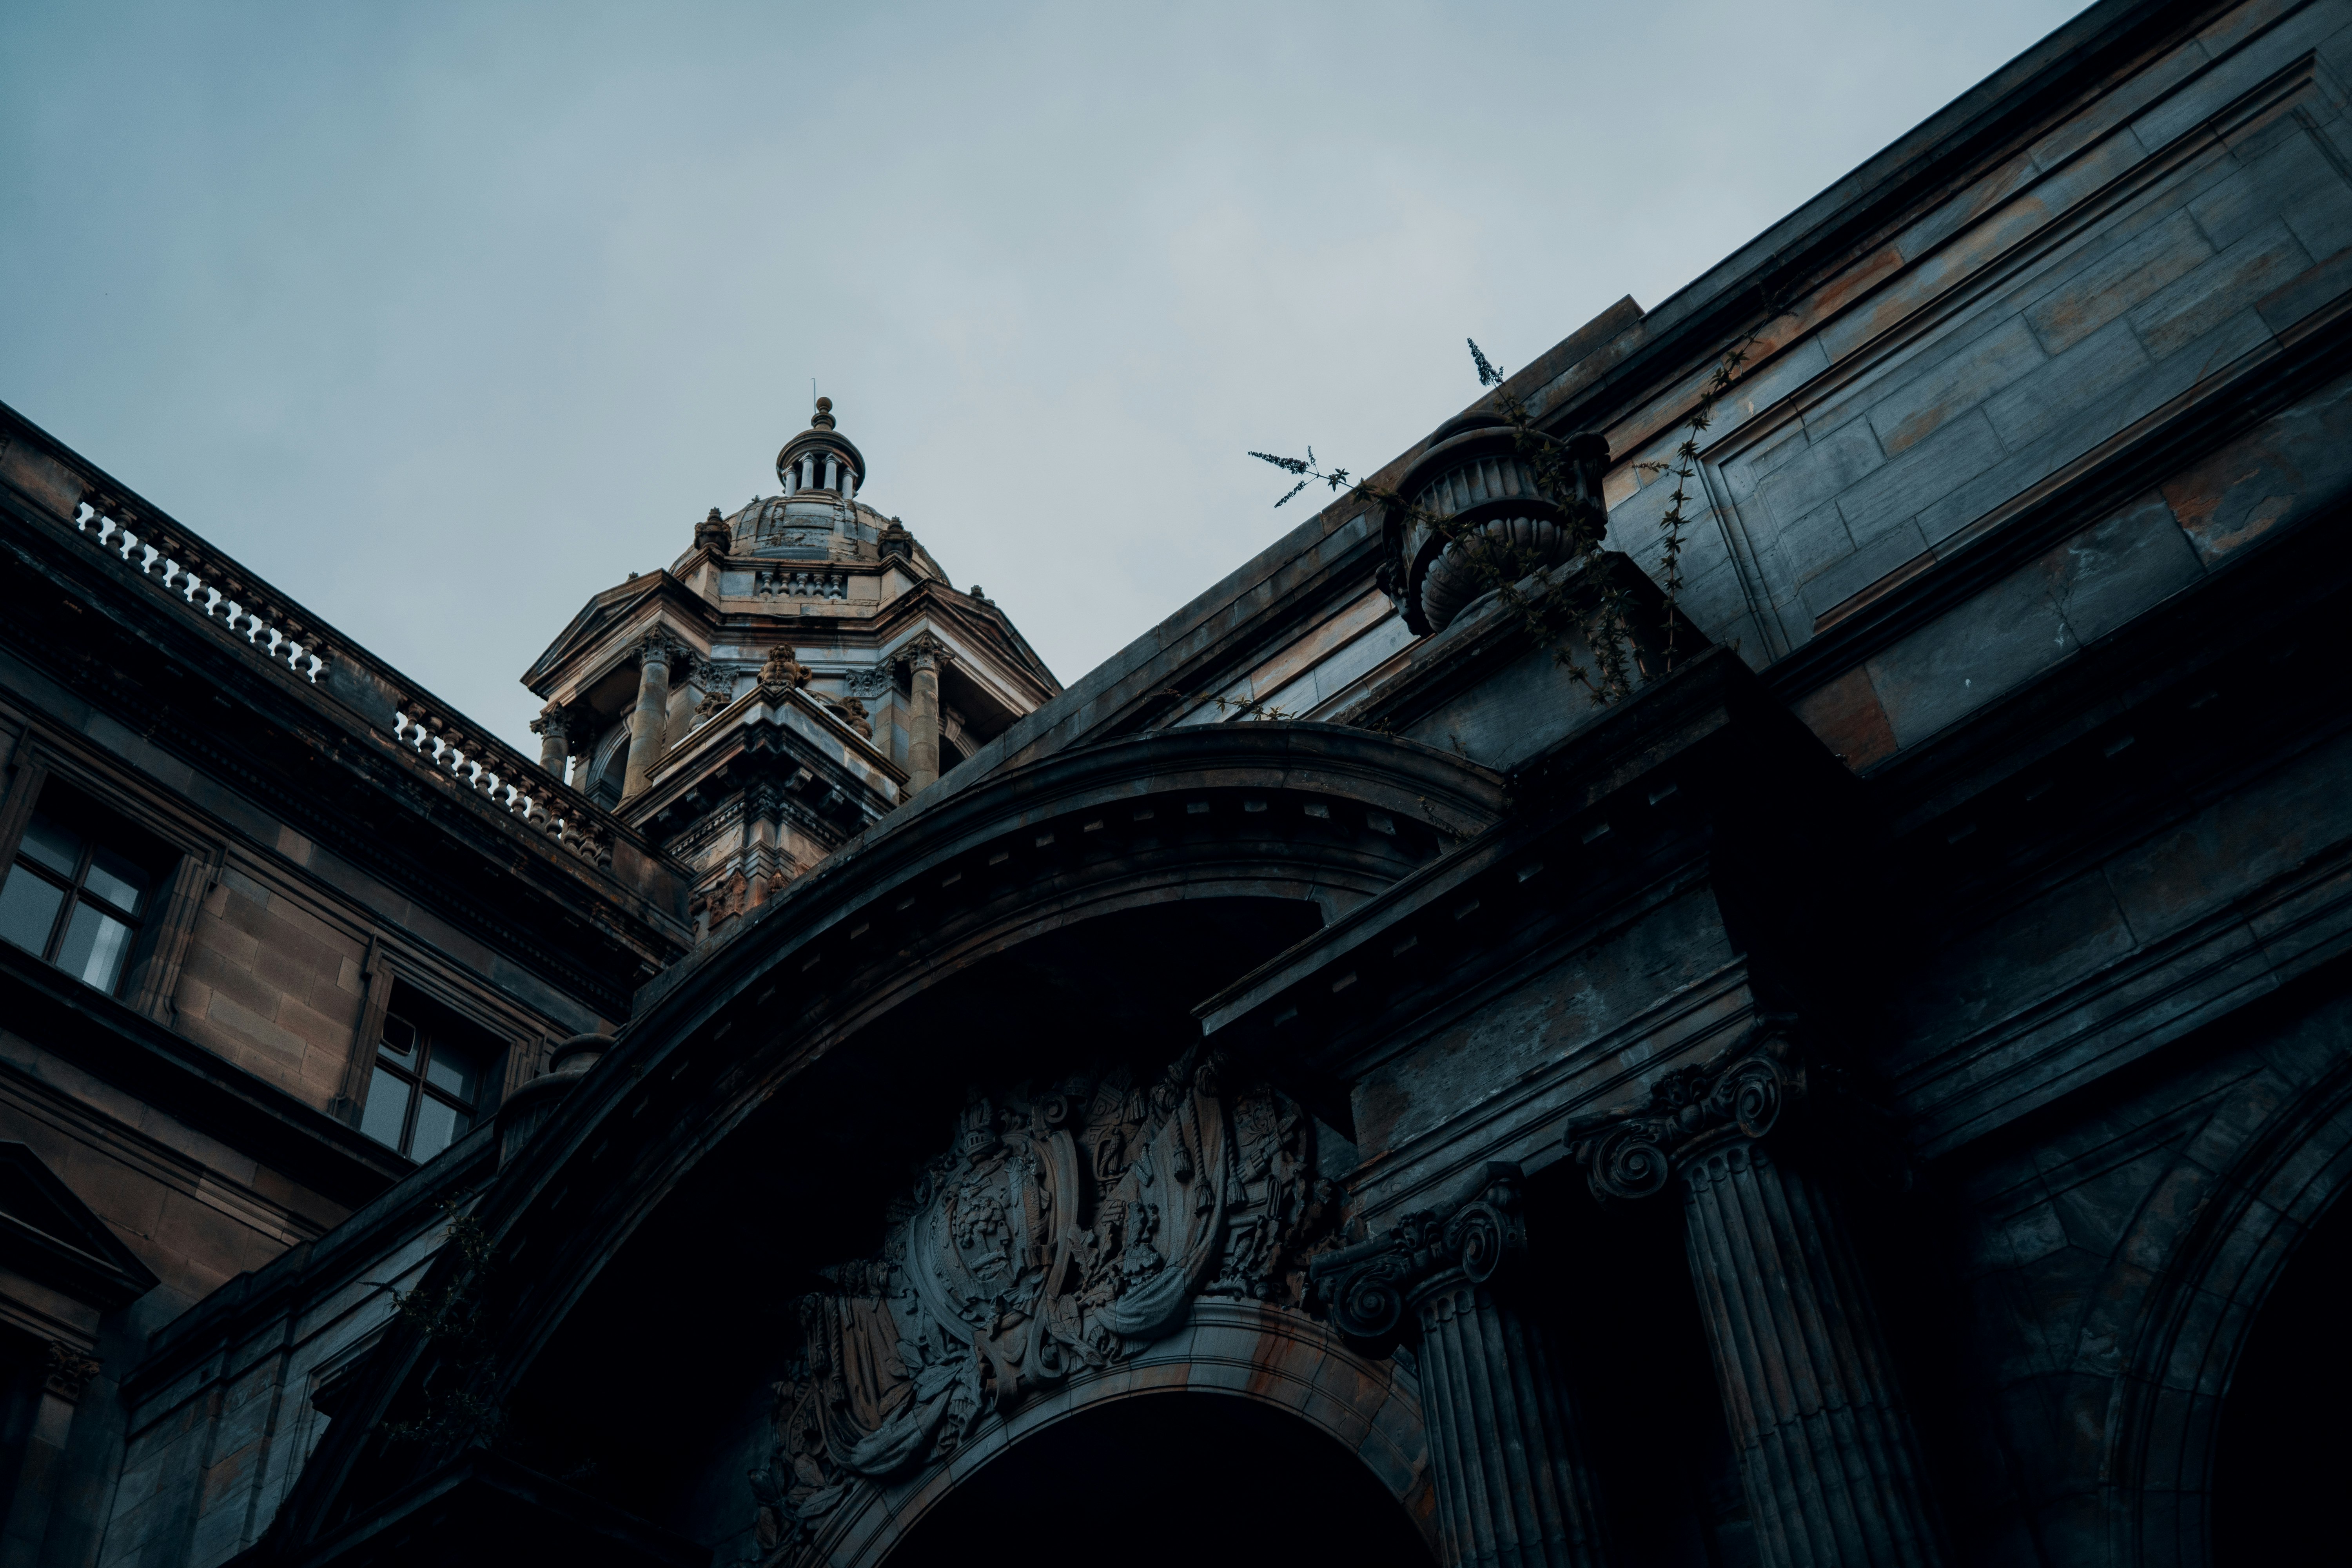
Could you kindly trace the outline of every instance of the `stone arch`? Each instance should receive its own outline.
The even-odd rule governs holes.
[[[870,1489],[814,1541],[804,1561],[841,1568],[876,1568],[951,1492],[1015,1445],[1058,1425],[1123,1400],[1192,1395],[1251,1400],[1287,1412],[1352,1452],[1403,1510],[1435,1556],[1435,1504],[1417,1384],[1395,1360],[1371,1361],[1354,1352],[1321,1323],[1300,1313],[1244,1301],[1203,1300],[1182,1328],[1115,1369],[1088,1373],[990,1426],[955,1456],[890,1486]]]
[[[1400,880],[1501,817],[1503,781],[1490,771],[1416,742],[1333,726],[1247,722],[1171,731],[1057,754],[916,806],[857,840],[641,994],[638,1016],[617,1034],[613,1050],[504,1171],[477,1212],[502,1268],[483,1282],[485,1320],[499,1326],[462,1394],[492,1405],[514,1389],[603,1271],[688,1175],[808,1068],[846,1050],[928,987],[1041,935],[1123,910],[1208,899],[1259,899],[1316,904],[1328,917]],[[383,1428],[425,1408],[427,1384],[447,1397],[445,1353],[406,1329],[389,1339],[285,1502],[278,1527],[289,1545],[314,1540],[452,1458],[455,1448],[389,1448]],[[445,1255],[422,1288],[455,1278],[459,1261]]]
[[[2352,1182],[2352,1004],[2339,999],[2286,1032],[2312,1035],[2288,1059],[2305,1067],[2304,1083],[2282,1082],[2275,1068],[2242,1078],[2192,1144],[2155,1184],[2132,1234],[2118,1249],[2102,1289],[2109,1300],[2137,1303],[2105,1412],[2102,1460],[2111,1559],[2132,1568],[2201,1568],[2212,1561],[2210,1498],[2221,1410],[2248,1331],[2301,1241]],[[2152,1281],[2143,1270],[2145,1258],[2161,1258]]]

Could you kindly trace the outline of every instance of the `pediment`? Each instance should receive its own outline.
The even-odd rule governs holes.
[[[125,1305],[154,1287],[159,1280],[113,1233],[26,1144],[0,1142],[0,1259],[21,1272],[103,1310]]]

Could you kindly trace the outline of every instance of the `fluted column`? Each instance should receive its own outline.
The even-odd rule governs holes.
[[[684,651],[663,633],[649,636],[641,648],[639,689],[632,717],[622,796],[625,801],[639,795],[646,786],[649,769],[661,754],[672,664]]]
[[[1385,1235],[1317,1260],[1311,1271],[1337,1327],[1360,1342],[1389,1343],[1401,1332],[1413,1341],[1444,1568],[1596,1568],[1607,1560],[1591,1480],[1547,1334],[1522,1312],[1496,1272],[1525,1251],[1515,1166],[1489,1166],[1473,1194],[1449,1210],[1415,1214]]]
[[[1927,1565],[1943,1562],[1924,1487],[1916,1441],[1900,1401],[1865,1284],[1835,1206],[1811,1178],[1776,1160],[1767,1146],[1743,1139],[1699,1155],[1684,1171],[1690,1264],[1720,1375],[1731,1437],[1740,1459],[1757,1539],[1769,1563]]]
[[[919,793],[936,781],[940,771],[940,711],[939,691],[939,659],[943,648],[938,640],[927,633],[919,635],[901,649],[900,656],[909,665],[910,693],[908,794]]]
[[[1685,1201],[1687,1253],[1760,1557],[1768,1568],[1931,1568],[1947,1561],[1915,1433],[1904,1408],[1868,1290],[1837,1205],[1812,1177],[1790,1166],[1767,1141],[1786,1104],[1804,1092],[1804,1077],[1787,1037],[1761,1026],[1713,1062],[1667,1075],[1643,1109],[1572,1129],[1569,1142],[1598,1195],[1643,1197],[1679,1179]]]

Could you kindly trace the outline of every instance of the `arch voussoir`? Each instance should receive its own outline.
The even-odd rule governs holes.
[[[1421,1405],[1411,1374],[1392,1362],[1374,1363],[1351,1349],[1327,1327],[1301,1312],[1249,1302],[1203,1299],[1182,1327],[1114,1369],[1085,1373],[992,1425],[953,1455],[892,1486],[876,1489],[815,1540],[803,1561],[841,1568],[876,1568],[940,1502],[1013,1447],[1069,1420],[1127,1400],[1181,1396],[1243,1399],[1286,1410],[1354,1454],[1406,1511],[1435,1552],[1434,1513]]]

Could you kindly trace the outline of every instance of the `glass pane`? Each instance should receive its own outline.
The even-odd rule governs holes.
[[[127,913],[137,914],[151,879],[147,872],[113,851],[101,847],[95,849],[83,886]]]
[[[58,966],[100,990],[113,991],[131,944],[131,928],[90,903],[78,902],[56,961]]]
[[[476,1101],[481,1073],[480,1058],[469,1052],[446,1042],[436,1042],[430,1052],[425,1071],[427,1081],[436,1088],[446,1090],[469,1106]]]
[[[63,890],[21,865],[11,871],[5,885],[0,887],[0,936],[38,955],[44,953],[64,896]]]
[[[386,1145],[397,1148],[413,1089],[412,1085],[380,1067],[374,1068],[361,1125],[362,1133]]]
[[[381,1042],[381,1052],[405,1058],[411,1055],[416,1043],[417,1031],[411,1022],[395,1015],[386,1015]]]
[[[81,836],[48,816],[37,812],[31,819],[24,835],[20,849],[22,855],[70,878],[77,868],[82,846]]]
[[[419,1108],[410,1153],[411,1158],[420,1163],[429,1160],[447,1147],[469,1125],[469,1119],[455,1108],[431,1095],[426,1095]]]

